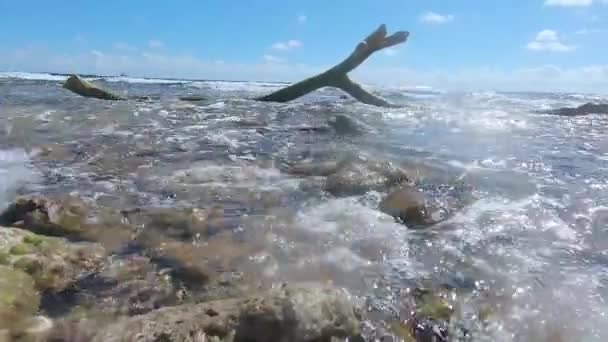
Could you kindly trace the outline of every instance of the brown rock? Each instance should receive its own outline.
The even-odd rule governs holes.
[[[143,341],[196,341],[217,338],[241,342],[280,342],[285,341],[302,342],[327,341],[334,337],[345,338],[359,333],[359,321],[353,307],[342,293],[335,289],[315,286],[307,287],[285,286],[265,292],[243,298],[207,302],[198,304],[188,304],[160,309],[144,315],[122,320],[105,328],[101,328],[93,322],[82,322],[80,329],[93,332],[94,336],[90,341],[130,341],[136,339]]]
[[[430,211],[427,206],[427,202],[424,194],[418,191],[415,188],[405,187],[392,192],[380,202],[379,208],[381,211],[396,218],[405,224],[410,228],[421,228],[436,223],[433,219]]]

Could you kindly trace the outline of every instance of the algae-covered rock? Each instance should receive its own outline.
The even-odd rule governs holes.
[[[7,266],[0,266],[0,331],[4,329],[11,330],[22,324],[22,322],[35,314],[38,309],[40,297],[33,280],[30,276],[23,272]]]
[[[99,269],[102,265],[105,258],[105,250],[100,245],[92,243],[72,243],[62,238],[41,236],[19,228],[0,227],[0,254],[3,259],[2,263],[24,272],[34,279],[36,287],[40,290],[60,291],[79,278],[82,274]]]
[[[72,237],[77,237],[81,235],[85,229],[88,207],[84,202],[76,198],[71,197],[57,200],[40,197],[21,197],[9,206],[0,216],[0,225],[9,226],[19,226],[38,234],[53,236]]]
[[[449,321],[454,311],[453,307],[451,305],[446,299],[446,298],[440,295],[424,289],[417,289],[415,292],[414,298],[416,302],[417,308],[416,310],[417,314],[425,316],[432,319]]]
[[[264,296],[245,301],[241,309],[240,318],[236,333],[235,340],[240,341],[325,341],[333,337],[345,338],[359,334],[359,322],[351,305],[339,291],[329,288],[292,288],[286,287],[275,290]]]
[[[80,240],[98,242],[109,250],[118,250],[133,238],[134,230],[132,226],[120,223],[120,218],[118,213],[106,215],[100,220],[100,213],[93,214],[93,208],[83,200],[72,196],[54,198],[36,197],[20,197],[0,214],[0,225],[22,228],[37,234],[48,236],[63,237],[73,240]]]
[[[92,322],[85,323],[79,328],[88,331],[94,331],[94,336],[89,340],[107,342],[133,340],[136,336],[143,341],[197,341],[197,338],[232,340],[238,342],[258,342],[289,341],[298,342],[327,341],[334,337],[343,338],[359,334],[359,321],[352,306],[342,292],[332,288],[316,287],[297,287],[285,286],[259,294],[237,299],[231,299],[194,304],[187,304],[159,309],[148,314],[125,319],[101,329]]]
[[[182,300],[182,289],[177,287],[169,275],[151,262],[149,258],[135,255],[113,260],[100,272],[90,276],[79,283],[79,290],[76,296],[79,305],[70,314],[70,318],[78,318],[95,317],[101,315],[135,315],[147,313],[160,307],[180,304]]]
[[[77,75],[71,75],[65,82],[63,86],[64,88],[69,90],[84,97],[89,97],[101,99],[106,100],[124,100],[124,98],[101,88],[97,86],[90,82],[83,79]]]
[[[214,218],[215,213],[211,209],[188,208],[179,209],[169,208],[152,208],[154,209],[138,210],[124,213],[131,223],[145,226],[148,234],[155,234],[182,240],[190,240],[195,237],[206,238],[209,233],[209,220]]]
[[[145,251],[152,259],[156,263],[170,270],[173,277],[182,281],[190,287],[199,287],[208,283],[225,270],[237,269],[245,263],[249,257],[260,251],[262,247],[254,243],[246,243],[237,241],[229,233],[219,234],[206,241],[198,243],[187,242],[150,235],[144,232],[138,239],[145,247]]]

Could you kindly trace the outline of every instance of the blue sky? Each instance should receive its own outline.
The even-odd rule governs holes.
[[[371,57],[355,75],[364,82],[404,85],[425,85],[461,89],[608,91],[608,0],[458,0],[324,0],[292,1],[278,0],[120,1],[64,0],[58,1],[0,0],[0,71],[46,71],[114,74],[123,72],[133,76],[274,80],[291,81],[311,74],[338,61],[350,53],[357,42],[381,23],[385,23],[389,31],[408,30],[412,35],[407,43]]]

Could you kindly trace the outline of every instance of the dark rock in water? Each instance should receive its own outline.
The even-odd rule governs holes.
[[[83,79],[76,75],[71,75],[65,82],[63,86],[64,88],[69,90],[84,97],[89,97],[101,99],[106,100],[125,100],[125,98],[112,93],[97,86]]]
[[[341,162],[337,171],[327,177],[326,187],[326,191],[335,196],[347,196],[360,195],[372,190],[380,191],[385,189],[408,181],[406,173],[401,169],[386,161],[374,161],[362,156],[357,157]]]
[[[71,237],[80,234],[83,230],[87,207],[85,203],[75,198],[70,198],[63,200],[53,200],[40,197],[23,197],[18,199],[5,210],[0,216],[0,224],[5,225],[15,225],[29,230],[35,233],[44,235],[53,236]]]
[[[243,298],[214,301],[197,304],[188,304],[160,309],[143,315],[121,320],[104,328],[100,328],[97,322],[82,322],[79,329],[93,336],[89,341],[102,341],[107,342],[132,340],[136,339],[144,341],[182,341],[227,340],[239,342],[276,342],[286,341],[301,342],[328,341],[333,337],[344,338],[357,335],[359,331],[359,321],[354,309],[341,292],[335,289],[319,287],[297,287],[285,286],[264,293]]]
[[[394,191],[384,198],[379,205],[379,209],[383,212],[394,217],[402,222],[410,228],[422,228],[437,223],[433,218],[431,209],[427,205],[427,201],[424,194],[413,188],[405,187]]]
[[[562,116],[579,116],[593,114],[604,114],[608,115],[608,104],[601,104],[587,103],[578,107],[572,108],[567,107],[549,111],[546,113]]]
[[[198,102],[208,100],[208,98],[204,96],[200,95],[189,95],[187,96],[183,96],[179,97],[179,100],[183,101],[194,102]]]

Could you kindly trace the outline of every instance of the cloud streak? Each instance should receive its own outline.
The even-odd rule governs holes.
[[[448,14],[444,15],[433,12],[426,12],[420,16],[420,21],[425,23],[434,24],[444,24],[452,21],[455,19],[454,15],[450,14]]]
[[[284,42],[280,42],[274,43],[271,47],[272,49],[280,51],[289,51],[303,46],[302,42],[298,40],[291,40]]]
[[[545,6],[564,7],[585,7],[589,6],[593,4],[593,0],[546,0],[545,2]]]

